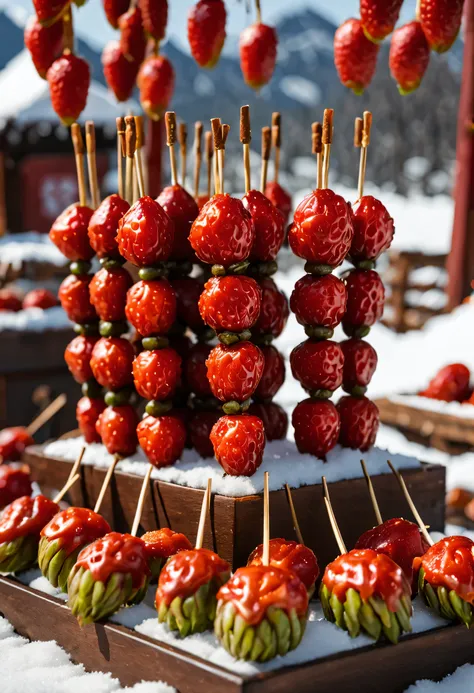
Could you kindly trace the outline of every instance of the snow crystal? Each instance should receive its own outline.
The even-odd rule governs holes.
[[[8,330],[41,332],[47,330],[57,330],[66,328],[71,326],[66,314],[60,306],[45,310],[35,307],[30,308],[16,312],[0,312],[0,330]]]

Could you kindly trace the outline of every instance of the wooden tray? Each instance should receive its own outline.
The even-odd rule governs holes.
[[[361,693],[401,693],[412,683],[421,678],[442,678],[466,662],[474,662],[474,631],[459,625],[453,625],[406,637],[396,646],[381,644],[337,654],[299,665],[251,676],[237,674],[170,645],[152,639],[127,628],[107,622],[80,628],[64,602],[25,586],[10,578],[0,577],[0,611],[12,624],[19,634],[34,640],[54,640],[67,651],[75,662],[81,662],[87,670],[109,672],[125,686],[131,686],[142,680],[163,680],[177,688],[180,693],[285,693],[292,690],[302,693]]]

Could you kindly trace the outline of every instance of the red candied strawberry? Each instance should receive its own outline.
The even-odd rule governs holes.
[[[460,30],[462,19],[464,0],[421,0],[419,7],[419,19],[426,38],[431,49],[439,53],[443,53],[449,50],[458,36]]]
[[[211,69],[215,66],[219,59],[226,36],[225,26],[226,22],[226,9],[223,0],[200,0],[189,10],[187,26],[188,38],[192,56],[200,67]]]
[[[105,409],[105,404],[102,398],[96,398],[82,397],[78,402],[76,408],[76,417],[79,428],[87,443],[100,443],[101,439],[97,431],[96,425],[99,417]]]
[[[177,352],[171,348],[164,348],[155,350],[144,350],[136,357],[133,363],[133,374],[135,387],[139,395],[147,400],[166,400],[172,397],[180,380],[181,374],[181,358]]]
[[[93,257],[94,251],[90,246],[88,234],[88,227],[93,214],[93,210],[87,206],[82,206],[78,204],[72,204],[63,211],[55,220],[49,232],[49,238],[59,250],[68,260],[73,261],[83,260],[88,261]]]
[[[137,445],[137,435],[136,431],[138,422],[138,417],[133,406],[129,405],[125,405],[115,407],[107,406],[97,420],[96,429],[101,439],[109,454],[116,454],[122,457],[126,457],[131,455],[136,451]]]
[[[292,423],[295,433],[295,442],[300,453],[309,453],[325,461],[327,453],[337,444],[341,424],[338,412],[334,404],[328,400],[314,399],[308,398],[297,405],[292,414]]]
[[[310,391],[327,390],[333,392],[342,384],[344,358],[342,350],[339,344],[330,340],[318,341],[306,340],[294,348],[290,355],[290,363],[293,377],[300,382],[303,388]]]
[[[265,195],[282,214],[284,219],[285,227],[288,222],[292,207],[292,199],[290,195],[280,184],[275,181],[271,181],[266,184],[265,191]]]
[[[14,290],[8,288],[0,289],[0,312],[17,312],[23,309],[22,302]]]
[[[126,101],[131,98],[135,85],[140,65],[139,61],[131,61],[126,58],[123,52],[119,41],[113,40],[106,44],[103,50],[101,58],[105,80],[108,86],[119,102]]]
[[[371,41],[380,42],[394,30],[396,23],[398,19],[403,0],[360,0],[360,15],[362,27],[365,34]]]
[[[148,416],[140,422],[137,428],[137,433],[139,444],[142,448],[147,456],[151,464],[158,468],[164,467],[174,464],[180,457],[184,449],[186,441],[186,429],[184,424],[180,418],[175,416],[166,415],[157,417]]]
[[[285,363],[282,355],[274,346],[270,345],[261,347],[261,351],[264,357],[264,369],[259,383],[253,395],[254,399],[261,401],[267,401],[273,398],[281,387],[285,379]]]
[[[120,47],[124,57],[129,61],[141,64],[145,56],[146,46],[147,42],[142,23],[142,17],[140,7],[136,5],[132,4],[128,10],[124,14],[120,16],[118,23],[120,32]]]
[[[194,411],[189,422],[189,428],[188,428],[191,445],[198,453],[203,458],[214,457],[214,451],[212,443],[210,439],[210,434],[213,427],[219,419],[222,413],[217,410],[212,410],[208,411]]]
[[[268,402],[264,403],[258,402],[253,402],[249,408],[248,413],[257,417],[262,420],[267,441],[282,440],[286,438],[288,427],[288,416],[283,408],[275,402]]]
[[[379,46],[366,37],[360,20],[352,18],[342,24],[336,31],[334,39],[334,56],[335,64],[341,83],[348,88],[353,90],[355,94],[361,95],[369,85],[375,73],[379,50]]]
[[[25,496],[31,496],[32,492],[32,488],[30,474],[30,468],[26,465],[2,465],[0,468],[0,510],[11,503],[18,498]]]
[[[140,92],[140,102],[147,115],[153,120],[159,120],[168,108],[174,92],[175,80],[175,73],[171,62],[163,55],[148,57],[142,64],[140,68],[137,80],[137,84]]]
[[[39,23],[44,26],[49,26],[58,21],[69,7],[70,4],[70,0],[33,0],[34,7]]]
[[[61,305],[70,320],[75,323],[82,324],[97,321],[97,316],[95,310],[90,301],[89,287],[91,279],[91,275],[84,275],[78,276],[74,275],[70,275],[61,283],[58,294]]]
[[[199,343],[193,345],[186,358],[183,369],[185,376],[186,384],[190,391],[194,393],[199,397],[208,397],[212,395],[211,389],[207,375],[207,367],[206,362],[213,348],[209,344]]]
[[[199,308],[201,316],[205,323],[218,332],[227,330],[237,332],[251,328],[255,323],[260,313],[261,299],[261,289],[254,279],[244,276],[224,276],[222,277],[212,277],[205,285],[199,300]]]
[[[299,257],[313,263],[337,267],[343,260],[349,251],[354,233],[350,207],[343,198],[329,189],[320,189],[312,192],[304,198],[295,211],[294,221],[289,231],[288,238],[291,249]]]
[[[207,360],[208,377],[213,395],[223,402],[233,401],[243,402],[251,396],[259,384],[264,368],[264,357],[260,349],[249,341],[243,341],[229,347],[219,344],[213,348]]]
[[[462,402],[468,399],[470,394],[470,371],[464,364],[456,363],[445,366],[441,369],[430,382],[427,388],[418,395],[430,398],[449,402],[454,401]]]
[[[34,444],[34,440],[28,432],[26,428],[20,426],[7,428],[0,431],[0,463],[12,461],[19,461],[26,447]]]
[[[24,297],[22,304],[23,309],[35,307],[45,310],[55,307],[59,304],[57,297],[50,291],[46,289],[38,288],[30,291]]]
[[[103,268],[94,275],[89,286],[90,295],[90,299],[100,319],[104,321],[121,321],[125,319],[125,306],[128,290],[132,286],[133,282],[131,277],[127,270],[122,267],[115,267],[110,269]]]
[[[192,224],[199,214],[199,210],[195,200],[181,185],[173,185],[164,188],[156,200],[163,208],[173,222],[175,231],[173,245],[170,259],[179,261],[182,260],[192,260],[195,256],[188,239]]]
[[[71,53],[65,53],[53,62],[47,73],[47,80],[49,84],[51,102],[54,110],[64,126],[69,126],[77,120],[86,105],[90,83],[90,69],[88,63],[83,59]]]
[[[355,396],[363,394],[371,380],[376,368],[378,360],[376,350],[368,343],[361,339],[352,338],[347,340],[342,341],[340,345],[344,355],[343,382],[343,386],[346,391]]]
[[[129,8],[130,4],[130,0],[102,0],[104,10],[107,20],[111,26],[115,29],[119,29],[119,19],[122,15],[126,13]]]
[[[99,206],[93,213],[88,226],[88,233],[90,245],[99,257],[120,258],[120,255],[117,244],[117,232],[119,222],[130,207],[128,202],[116,194],[112,194],[103,200]]]
[[[256,335],[266,335],[275,338],[280,336],[287,322],[289,314],[288,302],[284,293],[279,290],[272,278],[265,278],[258,281],[262,294],[260,313],[252,331]]]
[[[210,264],[220,264],[226,267],[248,258],[255,240],[255,229],[250,215],[243,205],[242,201],[227,194],[214,195],[210,200],[201,210],[191,229],[189,240],[198,257],[202,262]]]
[[[102,338],[98,340],[93,349],[90,365],[94,376],[101,386],[114,391],[120,390],[133,382],[132,367],[135,354],[133,345],[125,338]]]
[[[373,447],[379,426],[379,411],[375,403],[365,397],[360,397],[344,396],[337,402],[337,409],[340,419],[340,427],[339,442],[342,446],[362,451],[365,451]]]
[[[142,20],[143,27],[147,35],[157,41],[163,40],[165,36],[168,17],[168,0],[139,0],[139,6],[141,10]]]
[[[195,277],[185,277],[183,278],[171,279],[170,283],[176,295],[177,309],[177,317],[178,321],[190,328],[193,332],[199,333],[205,326],[200,314],[198,304],[202,289],[202,285]]]
[[[396,80],[400,94],[405,95],[417,90],[429,64],[430,48],[420,23],[416,21],[412,21],[396,30],[393,34],[391,41],[389,57],[389,65],[392,77]]]
[[[351,334],[358,331],[362,328],[366,328],[372,326],[376,321],[380,319],[383,313],[385,296],[385,291],[383,283],[378,273],[372,270],[356,270],[350,272],[345,281],[347,296],[347,301],[346,312],[343,319],[343,327],[347,334]]]
[[[265,445],[265,433],[262,421],[255,416],[244,414],[242,415],[230,415],[222,416],[213,427],[210,436],[216,459],[227,474],[237,476],[241,475],[252,476],[261,464]]]
[[[286,224],[283,216],[281,213],[264,194],[257,190],[250,190],[243,198],[244,207],[248,210],[251,215],[255,229],[255,240],[251,250],[250,259],[253,261],[258,261],[262,262],[271,261],[275,259],[284,241]]]
[[[246,28],[241,34],[239,42],[240,60],[241,67],[244,79],[247,85],[254,89],[258,90],[269,82],[272,78],[276,63],[278,39],[276,31],[273,27],[258,22]]]
[[[172,248],[174,232],[174,227],[172,222],[161,206],[149,196],[144,196],[139,199],[123,216],[119,222],[118,227],[117,241],[120,254],[128,261],[140,267],[154,264],[168,260]]]
[[[393,219],[383,204],[371,195],[360,198],[353,207],[353,218],[354,234],[350,251],[351,259],[355,261],[366,260],[375,260],[386,250],[390,247],[395,230]]]
[[[307,274],[295,283],[295,287],[290,298],[290,309],[294,312],[299,323],[303,325],[322,326],[334,329],[340,322],[345,314],[347,302],[347,293],[343,282],[331,274],[324,276],[314,276]]]
[[[46,27],[41,24],[36,16],[29,17],[24,33],[24,40],[25,46],[30,53],[35,68],[40,76],[45,80],[48,69],[57,58],[62,54],[63,48],[63,24],[62,20],[58,21],[50,26]]]
[[[170,284],[166,279],[149,281],[140,281],[134,284],[128,292],[126,306],[126,315],[128,320],[143,337],[159,334],[166,334],[171,328],[176,319],[176,299],[175,294]]]
[[[93,349],[99,338],[91,336],[85,336],[79,335],[70,342],[65,349],[64,358],[69,369],[77,383],[84,383],[93,378],[93,374],[90,364]]]

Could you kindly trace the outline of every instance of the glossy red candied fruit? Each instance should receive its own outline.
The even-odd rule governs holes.
[[[258,386],[264,370],[264,357],[262,351],[256,346],[250,342],[244,341],[231,346],[219,344],[213,348],[207,360],[208,377],[213,395],[218,399],[224,402],[234,400],[242,402],[249,398]]]
[[[240,415],[226,415],[221,417],[211,430],[210,438],[214,449],[214,453],[217,460],[227,474],[235,476],[252,476],[261,464],[265,445],[265,433],[263,423],[258,417],[247,414]]]
[[[193,277],[183,277],[169,280],[176,296],[177,310],[177,318],[180,323],[190,328],[193,332],[197,333],[204,328],[204,323],[200,314],[198,304],[203,287],[201,282],[197,279]]]
[[[354,234],[350,250],[350,256],[353,261],[370,260],[375,260],[390,247],[395,231],[394,222],[388,211],[380,201],[373,196],[367,195],[359,199],[352,208],[353,218]]]
[[[183,260],[192,260],[194,257],[194,252],[188,240],[192,224],[199,214],[199,210],[195,199],[179,184],[169,186],[164,188],[158,197],[157,201],[165,211],[173,222],[174,226],[174,237],[170,259],[178,261]]]
[[[267,335],[276,338],[281,335],[288,319],[289,313],[288,301],[284,293],[278,288],[273,279],[269,278],[259,279],[258,281],[262,294],[260,312],[259,316],[252,330],[253,335]]]
[[[383,313],[385,297],[385,291],[383,283],[378,273],[372,270],[356,270],[350,272],[345,281],[347,296],[347,301],[346,312],[343,319],[343,326],[349,328],[353,327],[372,326],[376,321],[380,319]]]
[[[131,98],[135,85],[140,64],[136,62],[130,61],[126,58],[121,48],[119,40],[112,40],[107,43],[103,49],[101,59],[104,77],[108,87],[113,93],[117,101],[122,102],[126,101]]]
[[[243,205],[241,200],[225,193],[213,196],[201,210],[191,229],[189,240],[198,257],[202,262],[210,264],[220,264],[226,267],[238,262],[245,260],[249,257],[255,238],[255,228],[251,217]]]
[[[406,95],[416,90],[419,86],[429,65],[430,57],[430,47],[422,27],[419,21],[412,21],[395,30],[390,42],[389,65],[391,75],[396,82],[400,93]]]
[[[0,465],[2,462],[19,461],[26,447],[34,444],[34,440],[23,426],[5,428],[0,431]]]
[[[24,42],[25,46],[29,52],[33,63],[38,74],[44,79],[50,66],[63,52],[63,21],[60,19],[50,26],[42,26],[37,17],[34,15],[29,18],[24,31]]]
[[[136,62],[141,63],[145,56],[147,40],[143,27],[141,11],[140,7],[131,5],[129,9],[119,18],[118,23],[120,31],[120,47],[126,59],[132,62]]]
[[[157,55],[151,54],[148,58],[144,60],[140,67],[137,79],[137,83],[140,94],[140,102],[143,109],[150,119],[157,121],[163,116],[168,107],[173,96],[175,84],[175,72],[171,62],[165,55]]]
[[[125,574],[131,576],[131,583],[133,588],[141,587],[150,573],[145,545],[142,539],[125,533],[110,532],[104,536],[97,539],[82,550],[78,557],[76,565],[90,571],[94,580],[106,583],[113,574]]]
[[[32,488],[30,474],[30,468],[26,465],[0,465],[0,509],[11,503],[18,498],[25,496],[30,496],[32,492]]]
[[[344,358],[342,350],[338,343],[330,340],[316,341],[308,339],[294,348],[290,355],[290,363],[293,377],[300,382],[303,388],[307,390],[327,390],[334,391],[341,385],[343,378],[343,370]]]
[[[106,407],[98,419],[96,425],[97,431],[101,439],[109,454],[116,454],[125,457],[132,455],[136,451],[137,445],[137,431],[138,417],[134,407],[128,404],[123,406],[111,407]]]
[[[117,194],[112,194],[104,199],[99,206],[94,212],[89,222],[88,231],[89,243],[99,258],[105,257],[116,258],[120,258],[117,242],[117,235],[119,222],[130,207],[129,203]]]
[[[284,359],[280,352],[272,345],[259,347],[264,357],[264,366],[262,375],[259,383],[253,395],[254,399],[261,401],[266,401],[272,399],[281,387],[285,379],[285,364]]]
[[[62,55],[54,61],[48,70],[46,77],[49,87],[51,106],[58,116],[62,124],[67,127],[71,126],[79,117],[86,106],[90,85],[91,74],[89,64],[85,59],[65,50]]]
[[[144,542],[147,555],[151,558],[167,558],[176,554],[184,550],[192,550],[192,545],[188,539],[184,534],[176,532],[166,527],[157,530],[146,532],[141,538]]]
[[[128,289],[132,286],[133,282],[131,277],[127,270],[122,267],[116,267],[111,269],[102,268],[93,277],[89,286],[90,299],[100,319],[104,321],[120,321],[125,319],[125,306]]]
[[[333,329],[340,323],[346,311],[347,293],[343,282],[331,274],[324,276],[314,276],[307,274],[296,282],[295,287],[290,298],[290,309],[294,312],[299,323],[303,325],[323,326]]]
[[[288,192],[276,181],[271,181],[266,184],[265,191],[265,195],[282,214],[284,219],[285,227],[288,222],[289,217],[292,207],[292,199]]]
[[[111,531],[109,524],[102,516],[90,509],[81,507],[69,507],[57,514],[41,531],[41,536],[46,538],[50,541],[59,541],[61,549],[68,555],[72,553],[78,548],[95,540],[102,537]]]
[[[22,308],[22,302],[14,290],[7,288],[3,288],[5,289],[0,289],[0,312],[19,312]]]
[[[128,320],[143,337],[159,334],[166,334],[171,328],[176,319],[177,306],[174,290],[166,279],[147,281],[137,281],[128,292],[126,304],[126,315]]]
[[[337,406],[341,424],[339,438],[339,442],[342,446],[358,450],[365,451],[369,449],[374,445],[379,426],[379,411],[375,403],[365,397],[360,397],[344,396],[338,401]]]
[[[58,300],[52,292],[46,289],[38,288],[30,291],[24,297],[22,304],[23,309],[35,307],[45,310],[55,307],[59,304]]]
[[[183,368],[186,383],[189,389],[199,397],[207,397],[212,395],[210,384],[207,375],[207,367],[206,362],[213,348],[208,344],[197,342],[190,350],[185,360]]]
[[[294,428],[296,446],[300,453],[308,453],[325,460],[328,452],[334,448],[337,443],[340,430],[340,420],[338,412],[334,404],[327,400],[321,400],[308,398],[299,403],[295,408],[292,415],[292,424]]]
[[[203,411],[195,411],[191,416],[188,427],[189,438],[192,446],[202,458],[210,458],[214,457],[214,451],[212,443],[210,439],[210,434],[213,427],[219,419],[222,413],[218,410],[205,410]]]
[[[119,222],[118,227],[117,241],[120,254],[131,263],[140,267],[154,265],[159,262],[168,260],[172,249],[174,234],[174,227],[173,223],[161,206],[154,200],[147,195],[139,199],[123,216]]]
[[[164,40],[168,18],[168,0],[139,0],[139,4],[141,11],[143,28],[148,36],[158,41]]]
[[[61,305],[70,320],[78,324],[97,321],[97,315],[93,306],[90,301],[89,287],[91,280],[91,275],[83,275],[77,276],[71,274],[63,280],[60,286],[58,294]]]
[[[90,365],[95,378],[101,385],[113,391],[117,391],[133,382],[132,367],[135,351],[133,346],[128,339],[117,337],[103,338],[98,340],[93,349]]]
[[[59,510],[59,505],[41,494],[33,498],[30,496],[23,496],[16,499],[4,509],[0,518],[0,544],[12,541],[20,537],[29,536],[39,536],[41,530],[52,518]]]
[[[186,441],[186,429],[182,420],[175,416],[166,415],[157,417],[149,416],[144,419],[138,424],[137,431],[138,441],[148,458],[151,464],[159,468],[171,465],[179,459],[184,449]]]
[[[196,594],[200,587],[212,583],[218,586],[227,581],[230,575],[230,566],[228,562],[222,559],[214,551],[203,548],[186,551],[181,551],[170,558],[160,573],[156,595],[155,604],[157,610],[163,603],[169,606],[176,597],[183,599]]]
[[[332,267],[338,267],[349,252],[354,232],[350,207],[344,199],[329,189],[318,189],[308,194],[298,206],[295,212],[293,223],[289,231],[288,238],[291,249],[298,256],[312,263],[328,265]]]
[[[334,61],[340,81],[346,87],[354,91],[355,95],[361,95],[369,85],[375,73],[379,50],[379,46],[366,37],[360,19],[350,18],[343,23],[335,32],[334,41]]]
[[[223,0],[200,0],[189,10],[187,26],[188,39],[192,56],[200,67],[210,69],[214,67],[219,59],[226,36],[225,26],[226,22],[226,9]]]
[[[250,260],[262,262],[271,261],[275,259],[283,243],[285,235],[285,220],[281,213],[264,194],[257,190],[250,190],[242,199],[244,206],[250,213],[255,227],[255,239],[250,256]]]
[[[166,400],[172,397],[180,381],[181,373],[181,356],[173,349],[168,347],[163,349],[151,350],[144,350],[136,357],[133,363],[133,374],[135,387],[139,395],[147,400]]]
[[[49,236],[51,240],[65,257],[71,261],[83,260],[88,261],[93,257],[94,251],[89,243],[88,228],[93,212],[91,208],[77,204],[72,204],[61,213],[54,222],[49,232]]]
[[[268,441],[285,439],[287,434],[289,422],[287,413],[280,405],[272,401],[268,402],[253,402],[248,409],[248,413],[261,419],[263,423],[266,439]]]
[[[413,566],[416,573],[423,567],[425,580],[435,589],[439,587],[445,587],[449,591],[453,590],[457,596],[472,605],[474,600],[474,543],[469,537],[456,535],[442,538],[429,548],[423,556],[414,559]]]
[[[64,353],[64,358],[68,367],[76,382],[83,383],[93,378],[92,370],[90,364],[93,349],[98,340],[98,337],[90,336],[85,336],[79,335],[68,344]]]
[[[240,35],[239,46],[241,71],[242,71],[245,83],[252,88],[258,90],[269,82],[272,78],[276,63],[278,39],[277,34],[274,28],[257,21],[256,23],[244,29]]]
[[[102,4],[106,18],[109,23],[114,29],[118,29],[118,21],[121,16],[126,13],[129,7],[129,0],[103,0]]]
[[[368,386],[376,369],[378,360],[377,354],[372,345],[361,339],[351,338],[341,342],[340,345],[344,355],[343,382],[343,386],[346,391],[350,392],[355,388],[364,388]]]
[[[302,582],[308,591],[314,589],[315,582],[319,575],[319,568],[316,556],[312,550],[303,544],[294,541],[290,541],[283,538],[275,538],[270,540],[269,545],[269,551],[270,565],[276,567],[289,571],[296,575]],[[247,565],[262,565],[264,546],[260,543],[250,555],[248,560]]]
[[[199,308],[203,321],[210,327],[218,332],[227,330],[237,332],[253,327],[260,313],[261,301],[261,290],[257,282],[252,278],[245,276],[231,276],[213,277],[206,282],[204,289],[199,299]]]
[[[96,429],[97,420],[104,410],[106,406],[102,398],[97,398],[81,397],[77,403],[76,410],[76,416],[77,422],[86,443],[100,443],[101,439]]]
[[[462,402],[468,399],[470,394],[470,379],[471,375],[469,370],[464,364],[456,363],[442,367],[430,382],[425,390],[420,392],[419,395],[430,398],[449,402],[454,401]]]
[[[463,0],[425,0],[420,3],[419,18],[422,28],[431,49],[439,53],[443,53],[449,50],[458,36],[461,27],[463,11],[465,4]]]
[[[362,26],[365,34],[371,41],[380,42],[393,31],[398,19],[403,0],[386,0],[383,2],[377,2],[377,0],[360,0],[360,13]]]

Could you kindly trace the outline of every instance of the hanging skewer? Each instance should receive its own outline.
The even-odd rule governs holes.
[[[202,159],[202,140],[203,126],[202,122],[195,122],[195,129],[194,152],[195,157],[194,164],[194,197],[197,202],[199,196],[200,175]]]
[[[248,193],[251,188],[250,150],[251,135],[250,112],[250,107],[246,105],[241,107],[240,112],[240,140],[243,146],[243,158],[245,182],[245,192]]]
[[[261,170],[260,191],[264,193],[267,181],[268,165],[271,149],[271,129],[268,127],[264,127],[262,130],[262,165]]]

